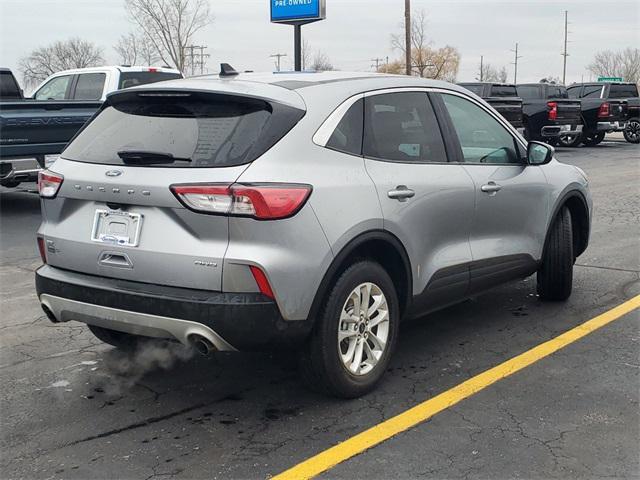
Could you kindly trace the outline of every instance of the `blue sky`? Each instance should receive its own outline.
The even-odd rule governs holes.
[[[434,46],[453,45],[461,51],[462,60],[458,81],[471,80],[476,74],[480,57],[498,67],[505,65],[513,79],[513,55],[510,51],[518,41],[520,58],[518,80],[534,82],[547,75],[562,76],[563,11],[568,9],[570,25],[567,83],[589,76],[585,68],[596,51],[607,48],[636,47],[640,45],[640,1],[514,0],[508,2],[487,0],[448,1],[412,0],[413,9],[425,9],[428,16],[428,32]],[[77,35],[103,46],[108,63],[118,63],[112,47],[120,35],[134,29],[126,17],[122,0],[0,0],[0,66],[16,67],[20,58],[36,47]],[[342,70],[370,70],[373,57],[397,57],[398,53],[391,50],[390,35],[399,30],[403,15],[404,1],[398,0],[327,0],[327,20],[303,27],[303,34],[314,50],[320,49],[329,56],[334,66]],[[283,60],[284,68],[292,68],[293,27],[269,24],[269,0],[210,0],[216,22],[199,33],[197,42],[209,45],[211,71],[223,60],[239,69],[270,70],[274,68],[272,53],[288,53]]]

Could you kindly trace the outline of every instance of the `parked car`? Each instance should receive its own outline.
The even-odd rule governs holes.
[[[583,83],[571,85],[567,90],[570,97],[580,99],[583,122],[582,142],[587,146],[594,146],[601,143],[607,133],[618,131],[625,131],[627,125],[628,105],[626,99],[633,96],[634,92],[637,98],[637,87],[633,84],[609,83]]]
[[[566,88],[562,85],[547,83],[531,83],[527,84],[517,84],[517,95],[523,99],[523,107],[525,135],[526,139],[542,140],[553,145],[557,144],[561,136],[568,136],[573,137],[581,134],[583,127],[581,118],[580,101],[568,99]]]
[[[522,99],[518,97],[515,84],[484,82],[474,82],[470,83],[466,82],[457,84],[476,94],[487,102],[518,130],[524,133],[523,120],[523,103]]]
[[[81,321],[100,339],[119,348],[132,348],[148,337],[171,339],[205,352],[290,347],[301,352],[301,371],[311,386],[339,397],[356,397],[370,391],[385,373],[397,340],[400,319],[421,316],[499,285],[537,273],[537,291],[543,300],[564,300],[571,294],[573,262],[588,248],[591,202],[587,179],[581,169],[555,161],[553,148],[541,142],[526,143],[513,127],[491,107],[464,88],[442,82],[411,77],[339,72],[292,74],[239,74],[225,67],[224,75],[173,81],[112,93],[93,119],[66,148],[52,169],[41,173],[39,183],[43,220],[38,232],[38,244],[44,264],[36,273],[37,294],[47,316],[54,322]]]
[[[22,95],[0,100],[0,184],[6,187],[14,187],[24,181],[35,181],[39,170],[55,160],[64,147],[75,134],[99,108],[108,93],[122,88],[183,77],[178,70],[150,67],[97,67],[59,72],[51,76],[36,88],[31,98],[23,100]]]

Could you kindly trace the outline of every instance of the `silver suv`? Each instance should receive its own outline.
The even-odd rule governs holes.
[[[172,339],[205,352],[290,347],[300,350],[302,375],[314,386],[336,396],[356,397],[372,389],[388,367],[402,319],[422,315],[478,294],[497,285],[536,274],[541,299],[564,300],[571,294],[573,263],[588,245],[591,205],[587,179],[580,169],[554,161],[552,148],[540,142],[526,143],[507,121],[473,93],[451,84],[409,77],[359,73],[231,74],[165,82],[114,93],[38,182],[44,218],[37,237],[44,264],[36,273],[37,294],[52,322],[83,321],[100,340],[126,349],[149,337]]]

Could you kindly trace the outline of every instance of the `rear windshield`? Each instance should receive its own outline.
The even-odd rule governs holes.
[[[554,86],[550,85],[548,88],[548,94],[547,98],[554,99],[567,99],[568,95],[566,87],[562,86]]]
[[[532,99],[541,98],[540,86],[524,85],[518,85],[517,88],[517,96],[518,96],[524,99]]]
[[[493,85],[491,88],[491,97],[517,97],[516,87],[507,85]]]
[[[182,78],[182,75],[178,73],[166,72],[156,72],[143,71],[139,72],[121,72],[120,76],[118,89],[122,89],[140,85],[149,84],[169,80]]]
[[[610,85],[609,98],[625,98],[638,97],[638,93],[637,86],[632,84],[628,85],[614,85]]]
[[[265,152],[284,136],[304,115],[303,110],[257,99],[215,94],[191,93],[133,92],[114,96],[108,99],[100,113],[75,137],[62,154],[66,158],[83,162],[113,165],[128,165],[160,167],[226,167],[244,164],[254,160]]]
[[[13,98],[17,99],[22,98],[20,90],[13,76],[10,72],[0,72],[0,97],[5,99],[9,99]]]
[[[482,96],[483,92],[483,85],[471,84],[461,84],[459,85],[479,96]]]

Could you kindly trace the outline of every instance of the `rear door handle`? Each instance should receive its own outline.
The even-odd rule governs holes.
[[[398,200],[402,202],[406,201],[407,199],[415,196],[415,191],[409,188],[405,185],[398,185],[394,190],[390,190],[387,194],[389,198]]]
[[[502,186],[492,181],[491,181],[486,184],[481,186],[481,191],[487,193],[491,195],[495,195],[497,192],[501,190]]]

